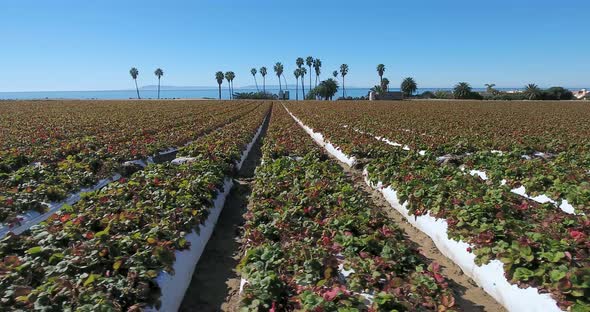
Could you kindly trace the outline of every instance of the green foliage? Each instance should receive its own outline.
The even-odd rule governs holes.
[[[234,99],[247,99],[266,100],[275,100],[279,97],[275,94],[271,94],[273,93],[258,91],[260,92],[237,92],[233,94]]]
[[[401,86],[401,90],[404,94],[404,96],[408,97],[412,95],[417,89],[417,84],[413,78],[409,77],[406,77],[402,82]]]

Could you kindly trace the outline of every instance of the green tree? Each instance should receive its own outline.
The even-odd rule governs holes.
[[[158,80],[158,93],[157,98],[160,99],[160,82],[161,78],[164,74],[163,70],[161,68],[157,68],[154,73],[157,76]]]
[[[294,75],[296,79],[296,100],[298,100],[298,88],[299,78],[301,75],[301,73],[300,68],[298,68],[294,70]]]
[[[337,81],[331,78],[328,79],[320,82],[320,84],[318,85],[316,94],[325,100],[331,100],[338,90],[338,85]]]
[[[380,78],[380,84],[382,84],[383,76],[383,75],[385,71],[385,65],[383,64],[378,64],[377,67],[377,71]]]
[[[535,84],[530,84],[526,85],[524,90],[523,92],[527,99],[530,100],[538,100],[542,98],[542,90]]]
[[[306,59],[306,64],[309,68],[309,89],[311,92],[312,86],[312,77],[311,79],[312,73],[312,67],[314,62],[314,58],[312,56],[308,56]]]
[[[402,82],[401,87],[401,91],[403,92],[404,96],[408,97],[412,95],[417,89],[417,85],[414,79],[410,77],[406,77]]]
[[[137,83],[137,78],[139,73],[137,69],[134,67],[132,67],[129,72],[131,76],[135,83],[137,95],[137,98],[140,99],[140,96]]]
[[[251,73],[254,78],[256,87],[258,92],[259,92],[259,90],[256,77],[257,72],[256,68],[252,68],[250,72],[251,72]]]
[[[275,73],[279,80],[279,92],[281,92],[282,91],[281,76],[283,73],[284,69],[283,65],[279,62],[278,62],[274,65],[274,69]]]
[[[383,92],[387,92],[388,91],[388,87],[390,82],[387,78],[383,78],[381,81],[381,88]]]
[[[313,61],[313,65],[315,72],[316,76],[316,80],[315,83],[317,87],[319,76],[320,78],[321,68],[322,64],[320,59],[316,59]]]
[[[303,95],[302,99],[304,99],[306,98],[305,94],[304,81],[304,77],[307,73],[307,69],[305,67],[301,67],[300,70],[301,79],[302,91],[302,95]]]
[[[303,67],[305,61],[304,60],[303,58],[299,57],[296,60],[296,64],[298,68],[302,68],[302,65]]]
[[[453,90],[453,95],[455,99],[469,99],[472,95],[472,89],[470,85],[466,82],[458,82],[460,83],[456,84]]]
[[[499,93],[498,92],[494,87],[497,85],[492,83],[490,84],[484,84],[486,87],[486,92],[489,94],[495,95]]]
[[[232,97],[231,80],[230,72],[228,70],[225,74],[225,79],[226,79],[228,83],[229,98],[231,101]]]
[[[263,78],[263,93],[267,93],[265,91],[265,77],[267,74],[267,68],[263,66],[263,67],[260,68],[260,73]]]
[[[344,98],[345,96],[345,76],[348,74],[349,68],[347,64],[342,64],[340,67],[340,72],[342,79],[342,92]]]
[[[336,70],[334,70],[332,74],[335,79],[339,78],[338,77],[338,71]]]
[[[221,100],[221,86],[223,82],[224,78],[224,73],[221,71],[217,71],[215,75],[215,78],[218,84],[219,92],[219,100]]]
[[[233,99],[233,91],[234,93],[233,81],[235,78],[235,73],[232,71],[230,71],[229,74],[231,89],[231,99]]]

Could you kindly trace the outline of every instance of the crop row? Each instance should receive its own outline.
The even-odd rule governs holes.
[[[232,175],[243,151],[247,147],[268,111],[270,105],[262,104],[256,111],[240,121],[200,137],[179,151],[187,161],[150,164],[144,169],[110,184],[101,190],[86,194],[74,205],[65,207],[45,221],[18,236],[9,234],[0,243],[0,298],[2,306],[18,309],[54,311],[131,311],[160,306],[160,294],[166,294],[160,283],[160,275],[174,275],[175,262],[181,252],[191,249],[189,233],[199,233],[199,226],[207,220],[215,200],[223,191],[225,177]]]
[[[469,244],[467,252],[475,254],[475,262],[480,266],[498,260],[502,262],[508,281],[521,287],[537,287],[544,292],[550,292],[562,308],[570,307],[574,310],[588,310],[590,293],[590,264],[588,260],[590,244],[587,238],[590,233],[590,222],[587,216],[566,214],[549,204],[541,204],[511,193],[508,187],[492,181],[483,181],[478,177],[463,173],[455,162],[440,162],[432,151],[420,153],[387,144],[371,135],[354,131],[353,127],[343,127],[331,110],[304,105],[289,105],[289,109],[307,125],[322,133],[327,140],[342,150],[345,154],[365,162],[369,179],[375,184],[382,183],[383,188],[389,187],[394,190],[399,202],[411,217],[432,217],[446,221],[448,238]],[[368,122],[360,128],[378,131]],[[371,112],[367,116],[378,118]]]
[[[213,130],[236,120],[259,108],[260,104],[254,103],[238,104],[237,108],[228,109],[226,102],[225,106],[211,105],[222,110],[218,112],[206,110],[196,116],[191,116],[190,120],[184,117],[185,121],[173,127],[168,116],[151,115],[144,121],[136,123],[130,118],[127,127],[114,132],[102,138],[100,144],[87,145],[81,150],[64,152],[63,158],[50,160],[46,162],[37,161],[32,165],[26,165],[14,170],[0,175],[0,221],[15,225],[21,222],[19,214],[30,211],[42,213],[55,203],[66,199],[70,193],[74,193],[83,188],[88,188],[98,183],[99,180],[109,178],[118,172],[125,176],[129,173],[123,162],[125,160],[139,159],[145,162],[159,151],[165,151],[173,147],[181,146]],[[152,127],[149,136],[142,135],[136,136],[138,130],[144,123]],[[103,126],[98,122],[106,122],[99,118],[96,124],[85,126],[89,132]],[[62,140],[61,147],[69,144],[67,140]],[[148,113],[138,113],[139,117]],[[146,133],[147,129],[139,132]]]
[[[436,264],[427,265],[412,244],[405,240],[401,230],[389,222],[381,212],[369,202],[361,190],[355,188],[339,166],[328,159],[287,113],[282,106],[275,104],[263,148],[263,163],[257,168],[251,202],[246,218],[245,230],[246,252],[238,267],[245,283],[242,292],[242,307],[249,311],[410,311],[423,310],[446,311],[454,310],[454,298]]]
[[[490,172],[490,176],[498,185],[502,181],[514,189],[524,187],[532,198],[544,194],[557,201],[558,207],[564,199],[579,212],[587,212],[590,207],[590,129],[584,119],[589,117],[585,108],[571,103],[546,105],[542,103],[489,103],[485,105],[469,103],[427,103],[417,102],[410,105],[390,103],[361,106],[357,103],[348,102],[343,104],[313,104],[324,108],[313,113],[315,118],[324,118],[340,125],[392,139],[410,148],[418,150],[428,150],[437,156],[452,156],[453,161],[468,168]],[[298,107],[293,107],[295,113]]]

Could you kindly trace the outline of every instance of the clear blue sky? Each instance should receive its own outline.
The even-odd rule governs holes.
[[[492,82],[501,87],[518,87],[532,81],[542,86],[559,85],[574,87],[590,86],[590,0],[510,0],[488,1],[467,0],[359,1],[281,1],[273,0],[255,1],[157,1],[3,0],[0,9],[0,91],[128,89],[133,87],[128,71],[132,65],[140,70],[139,85],[155,84],[154,69],[159,66],[165,70],[163,85],[215,86],[214,71],[236,71],[235,86],[253,85],[250,67],[268,66],[270,72],[274,63],[280,60],[285,65],[288,82],[292,83],[295,57],[312,55],[323,60],[322,76],[326,77],[343,62],[349,64],[350,72],[346,80],[349,86],[371,86],[377,83],[376,64],[383,63],[388,67],[385,75],[395,86],[406,76],[413,76],[421,87],[448,87],[459,81],[468,81],[476,88]],[[277,84],[276,77],[269,73],[266,83]]]

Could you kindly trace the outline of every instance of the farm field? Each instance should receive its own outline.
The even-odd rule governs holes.
[[[590,108],[584,103],[564,102],[406,101],[400,102],[332,101],[3,101],[0,105],[0,310],[89,311],[173,311],[179,308],[190,282],[200,258],[209,256],[205,248],[240,169],[256,143],[262,153],[250,182],[251,190],[239,235],[237,274],[241,280],[234,310],[258,311],[468,311],[477,304],[494,311],[590,311],[590,219]],[[405,221],[434,242],[440,259],[423,250],[425,243],[407,230]],[[442,257],[479,286],[466,286],[438,263]],[[379,205],[362,187],[373,189],[386,202],[386,208]],[[466,298],[459,288],[466,287],[482,295]],[[405,217],[403,224],[390,217],[391,213]],[[487,295],[492,304],[476,302]]]

